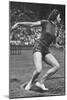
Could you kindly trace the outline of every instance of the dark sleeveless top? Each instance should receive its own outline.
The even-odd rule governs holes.
[[[38,41],[44,46],[45,46],[49,47],[52,42],[56,40],[55,34],[56,30],[56,25],[48,21],[49,22],[45,21],[47,22],[43,22],[41,23],[42,29],[42,31],[40,39]]]

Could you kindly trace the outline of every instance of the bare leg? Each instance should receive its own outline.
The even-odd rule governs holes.
[[[27,85],[25,89],[28,90],[30,89],[33,83],[35,83],[35,82],[39,75],[42,69],[42,56],[40,52],[35,52],[33,55],[33,59],[36,70],[34,72],[32,78]]]
[[[37,80],[39,75],[40,75],[40,72],[37,72],[36,69],[33,73],[32,79],[30,80],[31,82],[31,84],[36,83]]]
[[[52,68],[48,70],[44,76],[42,77],[41,82],[42,83],[49,78],[54,74],[57,72],[60,67],[58,62],[52,54],[47,54],[45,57],[45,62],[51,66],[52,66]]]

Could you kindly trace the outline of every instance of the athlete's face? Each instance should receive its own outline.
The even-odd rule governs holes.
[[[60,15],[59,13],[57,17],[57,21],[59,24],[61,20]]]

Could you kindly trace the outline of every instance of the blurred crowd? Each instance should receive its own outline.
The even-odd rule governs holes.
[[[27,28],[19,26],[17,29],[13,30],[10,34],[10,43],[13,44],[19,45],[17,44],[24,45],[34,45],[35,40],[39,39],[41,34],[41,30],[42,30],[40,26],[39,27]]]

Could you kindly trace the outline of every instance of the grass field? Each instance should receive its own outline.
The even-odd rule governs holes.
[[[38,88],[35,86],[32,87],[31,91],[25,91],[23,87],[22,89],[20,88],[21,84],[22,84],[29,81],[35,68],[33,64],[32,55],[32,50],[22,50],[22,54],[20,55],[10,55],[10,64],[9,69],[10,79],[9,77],[10,81],[9,79],[10,83],[9,90],[10,98],[15,98],[30,97],[36,97],[51,96],[64,95],[65,93],[65,73],[63,72],[65,72],[64,68],[65,70],[65,65],[63,64],[65,64],[64,60],[65,62],[64,57],[64,50],[62,49],[57,49],[53,47],[50,49],[52,53],[56,58],[59,62],[61,67],[59,71],[49,79],[46,81],[45,82],[45,86],[49,88],[49,91],[43,91]],[[47,65],[48,64],[43,63],[43,70],[39,78],[51,67]]]

